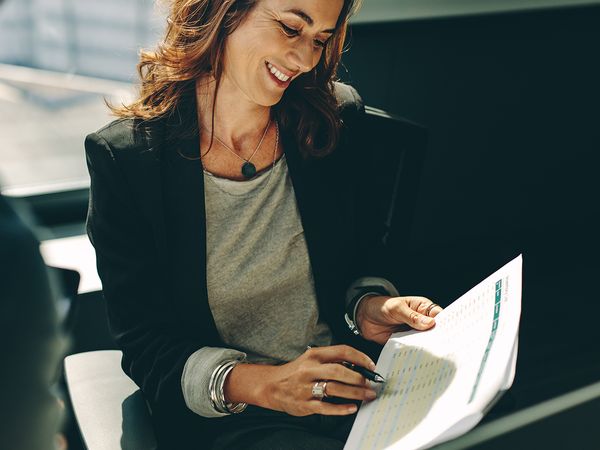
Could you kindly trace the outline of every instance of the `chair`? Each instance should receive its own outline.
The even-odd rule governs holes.
[[[120,366],[122,352],[117,350],[102,350],[66,356],[64,364],[65,375],[74,412],[84,445],[91,450],[149,450],[156,449],[157,445],[146,404],[140,389],[122,370]]]
[[[156,448],[156,440],[153,432],[148,408],[138,387],[122,371],[120,365],[121,351],[95,351],[68,356],[65,360],[65,375],[76,420],[85,445],[90,450],[146,450]],[[408,239],[415,206],[421,170],[424,158],[426,143],[426,130],[418,125],[391,115],[379,109],[366,107],[366,121],[360,125],[365,128],[359,139],[358,148],[364,148],[365,152],[361,156],[364,173],[378,174],[369,179],[360,195],[369,202],[369,220],[380,220],[383,233],[383,245],[391,245],[395,251],[400,251]]]

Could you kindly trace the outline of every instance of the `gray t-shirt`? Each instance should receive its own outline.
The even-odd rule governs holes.
[[[208,383],[213,370],[222,362],[229,359],[244,358],[251,363],[280,364],[295,359],[305,351],[307,345],[327,346],[332,344],[331,332],[326,322],[320,321],[312,273],[302,226],[284,154],[273,167],[246,181],[237,181],[219,177],[204,171],[207,238],[207,283],[209,304],[220,336],[229,348],[204,347],[190,356],[184,369],[182,380],[184,396],[189,408],[206,418],[224,415],[214,410],[209,400]]]

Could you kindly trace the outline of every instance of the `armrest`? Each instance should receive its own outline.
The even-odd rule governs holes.
[[[122,370],[120,364],[122,352],[114,350],[88,352],[67,356],[64,362],[66,380],[76,420],[85,446],[91,450],[109,450],[134,449],[146,450],[156,449],[157,445],[147,406],[139,388]]]

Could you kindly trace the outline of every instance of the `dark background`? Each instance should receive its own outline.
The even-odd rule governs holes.
[[[600,6],[354,25],[350,50],[344,55],[340,77],[356,87],[366,103],[420,123],[428,129],[429,141],[407,253],[398,255],[397,282],[403,294],[426,295],[444,306],[521,252],[524,259],[523,298],[517,374],[513,388],[489,417],[536,403],[600,379],[600,333],[594,319],[600,298],[596,282],[599,273],[600,181],[597,171],[600,166],[600,51]],[[380,141],[373,135],[374,145],[395,145]]]
[[[560,246],[561,252],[575,244],[585,244],[599,224],[597,199],[600,140],[600,51],[600,7],[581,8],[354,26],[351,45],[343,60],[348,73],[341,73],[343,79],[356,86],[366,103],[418,122],[429,129],[430,141],[412,239],[413,247],[420,248],[461,239],[513,237],[538,245]]]

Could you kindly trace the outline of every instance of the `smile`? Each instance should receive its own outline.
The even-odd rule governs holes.
[[[272,75],[278,79],[280,81],[284,83],[288,82],[290,80],[291,76],[286,75],[279,70],[274,66],[271,63],[267,62],[266,64],[268,69]]]

